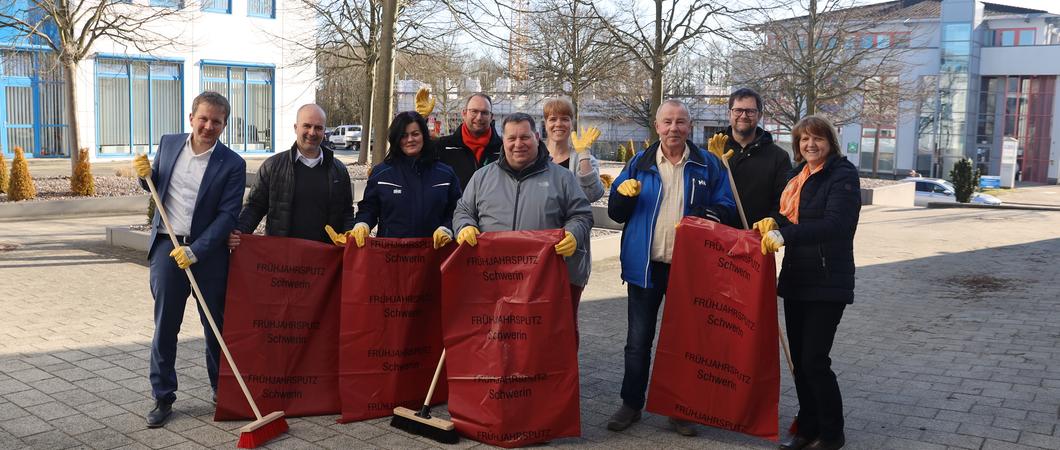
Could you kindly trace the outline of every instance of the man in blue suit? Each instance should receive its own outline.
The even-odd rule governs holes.
[[[215,92],[204,92],[194,99],[189,117],[192,133],[162,136],[153,168],[145,154],[134,158],[134,166],[141,179],[151,176],[180,246],[175,249],[157,210],[154,216],[149,254],[151,291],[154,298],[155,329],[150,362],[150,379],[156,406],[147,416],[148,428],[161,427],[169,416],[176,398],[177,380],[174,366],[178,334],[191,288],[184,269],[190,267],[219,330],[222,326],[229,257],[226,240],[236,223],[244,191],[246,164],[242,158],[217,140],[227,124],[230,108],[227,98]],[[220,352],[218,343],[199,306],[200,319],[205,329],[207,370],[211,386],[216,393]],[[140,180],[146,190],[146,181]]]

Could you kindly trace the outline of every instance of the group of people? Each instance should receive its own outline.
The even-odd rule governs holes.
[[[432,139],[424,112],[399,112],[390,123],[385,161],[373,168],[355,212],[349,171],[324,145],[325,111],[311,103],[298,109],[295,124],[296,139],[291,148],[265,159],[244,205],[245,161],[217,139],[227,123],[230,107],[222,95],[207,91],[193,100],[189,134],[163,136],[153,166],[145,155],[133,160],[138,176],[153,179],[180,245],[174,249],[156,213],[149,256],[156,329],[152,344],[150,378],[156,407],[147,415],[148,427],[161,427],[171,413],[177,387],[174,365],[177,336],[190,286],[182,270],[190,267],[202,287],[207,305],[221,328],[229,253],[240,245],[240,234],[253,232],[264,217],[266,234],[362,247],[373,228],[377,237],[432,238],[436,249],[452,243],[475,246],[480,232],[559,229],[566,231],[554,250],[567,261],[576,330],[577,307],[591,271],[589,240],[593,219],[590,204],[605,195],[597,161],[589,150],[594,132],[575,134],[573,104],[559,97],[543,103],[544,140],[533,117],[523,113],[507,114],[495,130],[492,98],[479,92],[466,99],[460,128],[448,136]],[[842,401],[828,355],[844,309],[853,299],[853,239],[860,209],[858,170],[840,153],[836,129],[825,119],[812,115],[797,123],[791,134],[796,165],[759,125],[763,102],[758,93],[744,87],[729,97],[730,123],[722,143],[705,150],[690,141],[692,121],[687,105],[674,99],[663,101],[654,118],[658,141],[631,159],[609,189],[608,215],[624,226],[621,247],[621,276],[628,286],[628,324],[620,407],[606,427],[621,432],[640,419],[644,405],[659,307],[666,294],[677,225],[683,216],[695,216],[738,227],[750,223],[761,233],[763,254],[786,248],[778,289],[784,305],[800,407],[798,432],[781,449],[834,449],[844,445]],[[219,354],[216,339],[206,326],[207,370],[216,397]],[[671,417],[670,425],[681,435],[696,435],[693,424]],[[732,186],[738,191],[742,208],[737,208]]]

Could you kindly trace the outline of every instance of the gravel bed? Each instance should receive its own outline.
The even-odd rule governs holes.
[[[349,172],[352,180],[366,180],[368,177],[368,165],[366,164],[350,163],[346,165]]]
[[[874,188],[892,185],[902,183],[906,181],[898,180],[877,179],[873,178],[860,178],[860,184],[861,188]]]
[[[135,179],[128,177],[110,175],[106,176],[94,176],[95,190],[95,197],[120,197],[147,194]],[[70,176],[53,176],[51,177],[41,177],[33,179],[37,193],[36,198],[27,202],[54,200],[85,197],[74,196],[70,190]],[[7,194],[0,194],[0,202],[8,202]]]

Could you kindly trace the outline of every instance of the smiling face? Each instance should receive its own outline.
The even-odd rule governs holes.
[[[826,137],[817,135],[809,132],[800,135],[799,146],[800,153],[811,169],[815,169],[821,166],[828,157],[830,146],[828,139]]]
[[[226,117],[224,107],[203,101],[199,103],[196,108],[189,116],[189,120],[192,130],[192,134],[193,144],[200,144],[206,146],[211,146],[216,142],[226,126]]]
[[[524,169],[532,163],[538,157],[538,140],[536,132],[533,130],[529,122],[523,121],[506,123],[503,132],[503,146],[506,160],[511,168],[517,171]]]
[[[298,110],[295,126],[296,142],[297,147],[304,152],[314,154],[319,150],[319,147],[324,137],[324,129],[326,117],[322,109],[313,105],[308,105]]]
[[[472,135],[479,136],[487,131],[492,119],[491,104],[483,97],[477,95],[470,98],[462,114],[464,124]]]
[[[562,142],[567,140],[570,136],[572,128],[572,119],[569,115],[559,114],[554,114],[546,118],[545,123],[546,130],[548,133],[548,139],[555,142]]]
[[[756,128],[759,115],[758,106],[754,97],[743,97],[734,100],[732,107],[730,109],[730,123],[735,133],[742,135],[748,135],[754,132]]]
[[[419,156],[423,149],[424,137],[421,129],[418,123],[414,122],[407,124],[400,139],[400,146],[403,153],[409,157],[415,157]]]
[[[660,140],[660,145],[663,149],[673,152],[683,151],[691,129],[689,111],[680,104],[665,102],[660,106],[656,115],[655,127]]]

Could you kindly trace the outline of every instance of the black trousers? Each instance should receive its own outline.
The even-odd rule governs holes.
[[[794,368],[794,380],[800,407],[798,415],[798,434],[811,439],[819,437],[830,440],[838,438],[843,433],[844,423],[842,399],[835,374],[831,369],[830,353],[838,325],[842,317],[846,304],[831,302],[784,300],[786,326]]]

